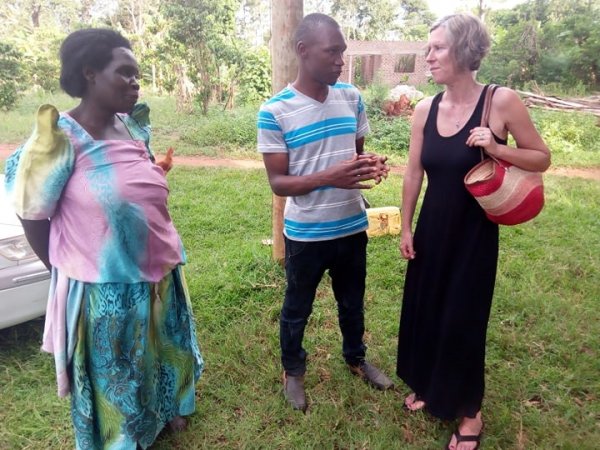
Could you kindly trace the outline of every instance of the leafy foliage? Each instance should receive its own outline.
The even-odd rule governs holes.
[[[269,52],[266,47],[258,47],[260,48],[247,50],[244,56],[243,64],[243,68],[240,72],[239,77],[240,94],[239,95],[239,102],[243,104],[255,104],[264,100],[270,96],[271,92],[271,61]]]
[[[374,39],[391,39],[420,40],[426,38],[429,28],[435,17],[426,4],[425,0],[383,0],[366,2],[357,0],[332,0],[330,14],[339,22],[347,37],[351,39],[365,40]]]
[[[20,74],[18,78],[2,78],[4,107],[15,102],[19,93],[35,87],[51,92],[58,89],[58,49],[63,37],[79,27],[108,26],[119,30],[132,41],[141,69],[143,85],[154,93],[174,93],[191,107],[195,102],[203,113],[208,113],[210,104],[219,103],[230,108],[237,104],[257,103],[270,93],[270,65],[265,45],[268,41],[270,0],[176,0],[169,2],[154,0],[114,0],[103,2],[91,0],[15,0],[0,10],[0,41],[19,52]],[[600,27],[597,22],[600,12],[600,2],[588,0],[528,0],[510,10],[486,10],[485,19],[493,37],[492,53],[484,60],[480,73],[480,79],[516,87],[525,86],[533,82],[579,93],[600,89]],[[319,11],[334,15],[349,39],[393,39],[416,40],[425,39],[434,18],[425,0],[304,0],[305,13]],[[13,57],[2,54],[5,62]]]
[[[235,20],[235,13],[239,5],[239,0],[177,0],[172,2],[164,3],[162,10],[169,22],[168,41],[175,52],[183,61],[179,64],[180,70],[179,81],[188,76],[196,86],[196,98],[202,106],[202,110],[206,115],[213,91],[213,86],[219,82],[219,71],[221,63],[230,64],[239,58],[239,50],[233,40]]]
[[[206,117],[207,120],[200,121],[195,127],[189,129],[182,135],[182,139],[187,142],[193,144],[196,148],[211,147],[231,148],[236,147],[251,148],[255,148],[257,136],[256,131],[256,116],[257,112],[255,107],[247,107],[245,108],[237,108],[231,111],[223,111],[211,109]]]
[[[575,164],[579,165],[600,164],[600,129],[596,124],[597,120],[593,115],[577,113],[567,113],[552,111],[532,110],[532,118],[539,132],[551,151],[553,164],[563,165],[567,161],[572,161],[566,164]]]
[[[24,83],[23,88],[36,87],[48,92],[56,92],[59,88],[59,77],[60,73],[59,52],[60,45],[64,37],[63,32],[57,28],[51,27],[35,28],[31,33],[23,37],[18,44],[23,56],[23,79]],[[44,51],[39,51],[40,42],[43,47]]]
[[[408,152],[411,125],[410,120],[404,117],[395,117],[375,116],[370,119],[371,132],[368,137],[366,144],[367,148],[375,153],[404,158]]]
[[[538,84],[560,83],[567,87],[583,85],[591,89],[600,89],[600,29],[597,18],[600,14],[600,3],[584,0],[531,0],[510,10],[491,12],[488,17],[493,39],[492,49],[489,56],[482,64],[481,75],[483,79],[513,86],[521,86],[534,79]]]
[[[389,94],[389,87],[381,83],[376,82],[368,86],[363,92],[363,97],[366,104],[368,117],[372,118],[383,115],[383,106]]]
[[[22,55],[10,44],[0,42],[0,108],[5,109],[10,109],[16,103],[18,96],[18,82],[21,76],[22,67],[20,61]]]

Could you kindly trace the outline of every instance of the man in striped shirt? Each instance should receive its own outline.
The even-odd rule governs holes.
[[[306,353],[302,346],[305,327],[311,311],[317,287],[324,273],[328,269],[338,307],[339,322],[343,338],[343,355],[351,371],[381,390],[393,387],[392,381],[375,367],[365,361],[363,297],[365,289],[367,235],[368,222],[360,189],[369,188],[387,176],[386,158],[363,153],[364,137],[369,130],[363,102],[358,90],[351,85],[337,82],[341,72],[346,44],[338,24],[331,17],[321,14],[310,14],[303,19],[295,33],[295,43],[299,66],[297,78],[293,83],[262,105],[258,115],[258,149],[262,154],[271,187],[275,194],[287,197],[284,215],[285,255],[287,286],[280,321],[280,340],[284,373],[284,394],[293,408],[303,410],[307,407],[304,389],[304,375],[306,368]]]

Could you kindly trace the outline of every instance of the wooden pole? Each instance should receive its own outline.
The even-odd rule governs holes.
[[[348,84],[353,84],[353,78],[354,80],[353,73],[353,69],[354,71],[353,64],[353,55],[351,55],[349,56],[348,75]]]
[[[294,80],[297,74],[297,63],[293,39],[294,32],[303,17],[303,0],[271,0],[271,48],[272,70],[272,86],[273,94],[277,93]],[[273,194],[272,207],[273,259],[283,264],[285,255],[285,244],[283,238],[283,213],[286,199]]]

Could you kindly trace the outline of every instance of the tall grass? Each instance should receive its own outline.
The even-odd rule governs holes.
[[[306,382],[310,405],[307,415],[289,410],[281,394],[278,337],[278,317],[285,286],[283,270],[270,259],[271,248],[260,241],[271,236],[271,197],[264,171],[175,168],[169,176],[171,190],[170,209],[188,252],[187,276],[194,307],[199,338],[208,368],[198,386],[198,407],[188,431],[179,436],[162,435],[153,449],[271,448],[418,449],[441,448],[451,433],[452,425],[434,420],[422,413],[408,414],[400,406],[407,389],[400,381],[397,390],[380,394],[353,377],[344,367],[334,301],[327,278],[321,284],[304,343],[310,355]],[[520,449],[594,449],[600,441],[599,417],[600,281],[600,205],[600,185],[596,182],[547,176],[547,207],[537,219],[520,227],[502,227],[499,272],[487,344],[487,391],[483,412],[487,424],[483,448]],[[0,449],[56,449],[73,448],[68,401],[56,398],[52,357],[39,352],[42,324],[40,320],[0,331]],[[405,263],[399,256],[397,237],[381,237],[369,241],[366,304],[366,337],[369,359],[393,375],[398,323]],[[366,195],[374,206],[398,205],[401,177],[394,175]]]

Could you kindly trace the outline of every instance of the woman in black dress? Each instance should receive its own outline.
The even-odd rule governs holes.
[[[400,324],[397,373],[413,391],[405,400],[405,407],[412,411],[424,408],[435,417],[446,420],[461,419],[448,444],[449,449],[468,450],[479,447],[483,423],[480,411],[484,392],[485,339],[495,281],[498,250],[498,227],[487,219],[482,209],[464,187],[464,176],[480,159],[479,146],[488,153],[528,170],[545,171],[550,163],[550,152],[535,129],[525,107],[516,93],[508,88],[498,88],[494,94],[488,128],[479,127],[487,87],[477,82],[475,76],[481,61],[489,49],[489,35],[479,19],[466,13],[443,17],[430,30],[427,60],[434,82],[445,85],[446,91],[418,103],[413,118],[408,166],[404,179],[402,198],[402,228],[400,248],[403,257],[409,260],[406,276]],[[424,172],[428,183],[414,235],[412,225],[417,200],[421,190]],[[508,132],[515,138],[516,148],[506,145]]]

